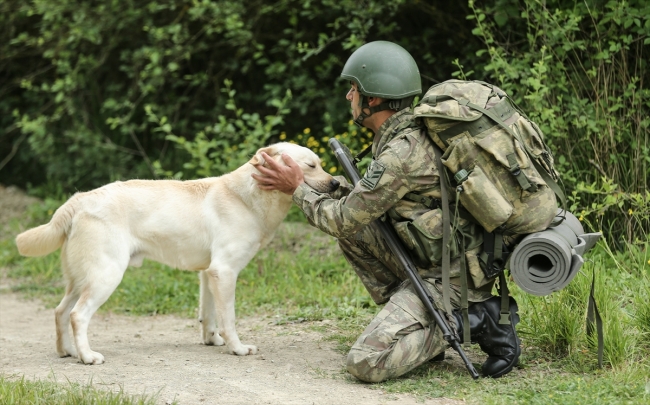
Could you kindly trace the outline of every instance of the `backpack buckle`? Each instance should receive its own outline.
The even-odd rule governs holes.
[[[507,156],[508,160],[510,164],[509,170],[511,174],[515,175],[513,176],[518,176],[521,172],[520,166],[513,154]]]

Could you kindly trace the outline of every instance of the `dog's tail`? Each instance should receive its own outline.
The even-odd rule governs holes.
[[[73,197],[56,211],[49,223],[33,228],[19,234],[16,238],[16,243],[19,253],[24,256],[43,256],[53,252],[62,246],[70,227],[71,222],[75,213],[76,199],[77,198]]]

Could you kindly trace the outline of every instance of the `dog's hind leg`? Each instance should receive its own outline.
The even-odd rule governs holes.
[[[56,336],[56,341],[57,353],[62,357],[72,356],[77,358],[77,352],[72,340],[69,332],[70,324],[70,313],[77,301],[79,297],[74,285],[74,281],[70,276],[68,270],[68,266],[66,258],[66,245],[64,244],[62,248],[61,258],[62,262],[62,269],[67,282],[65,296],[55,310]]]
[[[199,272],[200,286],[200,298],[199,321],[201,323],[203,343],[207,345],[224,345],[225,341],[217,332],[217,319],[216,306],[213,295],[209,287],[209,276],[206,271]]]
[[[114,229],[89,215],[72,233],[68,238],[66,249],[66,254],[70,279],[75,281],[75,290],[80,295],[70,314],[70,320],[79,359],[86,364],[100,364],[104,362],[104,355],[91,350],[87,334],[90,321],[95,312],[110,296],[121,281],[130,259],[129,247],[125,236],[120,234],[119,229]]]
[[[60,304],[56,307],[55,312],[56,331],[57,337],[56,341],[57,353],[62,357],[72,356],[77,358],[77,351],[73,343],[69,333],[70,317],[70,312],[75,305],[79,297],[75,292],[70,282],[66,288],[66,293]]]
[[[96,264],[101,267],[93,269],[93,274],[89,276],[86,284],[82,290],[79,298],[70,314],[70,319],[73,331],[79,359],[86,364],[102,364],[104,361],[104,356],[100,353],[91,350],[88,339],[87,333],[90,321],[92,317],[97,310],[110,296],[121,281],[126,265],[120,267],[115,263],[110,263],[104,262]]]

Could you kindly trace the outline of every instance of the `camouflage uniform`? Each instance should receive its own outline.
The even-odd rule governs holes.
[[[341,188],[331,195],[317,192],[304,183],[294,192],[293,199],[314,226],[339,239],[339,246],[377,305],[387,303],[354,344],[348,356],[347,369],[360,380],[376,382],[402,375],[448,348],[437,325],[431,324],[425,308],[412,288],[404,271],[379,234],[370,224],[386,213],[405,245],[414,252],[417,243],[430,242],[425,255],[416,255],[418,269],[436,301],[441,304],[442,296],[439,280],[441,276],[440,259],[442,230],[440,209],[431,210],[420,204],[403,198],[408,193],[413,192],[440,199],[440,184],[432,143],[416,124],[409,108],[396,113],[384,122],[377,132],[372,146],[373,160],[361,181],[354,189],[341,177]],[[468,257],[475,256],[480,249],[482,230],[465,221],[458,224],[467,237]],[[480,290],[471,288],[468,293],[469,302],[481,302],[491,297],[491,283]],[[460,263],[457,246],[452,246],[452,263],[450,276],[455,279],[460,275]],[[455,309],[459,307],[460,290],[452,284],[451,302]]]

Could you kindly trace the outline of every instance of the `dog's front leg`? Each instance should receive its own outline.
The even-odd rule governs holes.
[[[216,304],[212,293],[209,286],[209,276],[206,270],[199,273],[200,285],[200,297],[199,320],[201,324],[203,342],[207,345],[215,345],[219,346],[224,345],[225,341],[217,332],[217,321]]]
[[[215,301],[218,327],[219,334],[223,337],[228,348],[233,354],[242,355],[257,354],[257,348],[253,345],[243,345],[239,339],[235,326],[235,292],[237,276],[237,272],[226,266],[216,267],[212,266],[205,271],[208,284]]]

